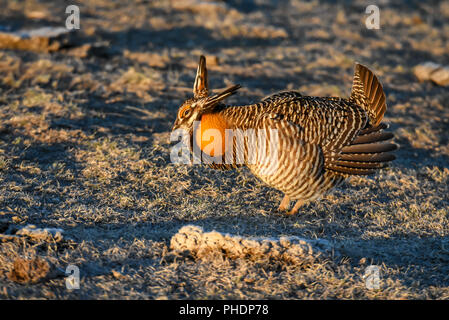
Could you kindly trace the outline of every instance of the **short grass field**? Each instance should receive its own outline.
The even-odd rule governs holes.
[[[449,65],[449,3],[445,1],[380,1],[380,30],[365,27],[366,1],[279,1],[263,0],[241,1],[95,1],[76,1],[80,9],[79,46],[50,53],[0,49],[0,299],[449,299],[449,88],[418,81],[413,72],[414,66],[427,61]],[[247,169],[216,171],[202,165],[182,165],[170,163],[170,133],[179,105],[191,95],[199,55],[206,55],[211,88],[219,89],[237,83],[244,87],[227,102],[245,105],[280,90],[299,90],[303,95],[349,97],[355,61],[367,65],[378,75],[387,96],[386,120],[400,148],[391,166],[372,176],[351,178],[330,194],[301,208],[298,214],[290,217],[276,210],[283,194],[259,182]],[[291,237],[327,241],[332,250],[303,252],[294,259],[283,254],[257,254],[231,255],[225,250],[212,248],[208,254],[174,251],[170,241],[180,228],[191,224],[207,232],[215,231],[242,239],[279,239]],[[0,25],[30,28],[43,25],[64,26],[70,1],[1,1]],[[33,237],[19,232],[27,226],[62,229],[62,237]],[[65,270],[69,264],[80,268],[80,289],[67,289]],[[365,269],[372,265],[378,266],[380,283],[377,288],[366,287]],[[103,45],[103,50],[83,52],[83,43]]]

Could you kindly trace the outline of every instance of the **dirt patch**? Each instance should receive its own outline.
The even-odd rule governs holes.
[[[36,258],[28,259],[18,258],[14,261],[12,270],[7,275],[10,280],[18,283],[25,284],[31,284],[36,283],[46,278],[50,271],[50,266],[48,262],[41,258],[35,257]]]

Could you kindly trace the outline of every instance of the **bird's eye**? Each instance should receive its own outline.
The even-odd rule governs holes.
[[[182,116],[185,117],[189,116],[189,115],[191,111],[191,110],[192,109],[188,108],[183,112]]]

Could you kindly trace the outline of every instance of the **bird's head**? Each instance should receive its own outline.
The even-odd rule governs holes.
[[[216,106],[224,99],[234,94],[242,86],[238,85],[232,86],[216,94],[209,96],[208,79],[206,65],[206,60],[204,56],[201,56],[200,58],[196,76],[193,88],[193,98],[189,98],[182,104],[178,110],[177,117],[173,126],[172,131],[179,129],[183,129],[189,131],[189,133],[193,133],[193,125],[195,121],[200,121],[203,114],[213,111]]]

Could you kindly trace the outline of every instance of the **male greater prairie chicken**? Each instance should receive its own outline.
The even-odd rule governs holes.
[[[200,150],[201,159],[208,159],[207,163],[213,168],[227,170],[244,164],[258,177],[269,185],[285,193],[278,210],[287,210],[292,199],[297,201],[289,213],[294,214],[306,202],[316,199],[352,175],[368,175],[383,167],[396,158],[390,152],[396,149],[397,145],[386,141],[393,138],[393,133],[383,131],[388,126],[381,122],[386,110],[386,99],[381,85],[376,76],[365,66],[356,63],[351,95],[349,99],[330,97],[316,97],[304,96],[295,91],[281,92],[267,97],[257,103],[241,106],[231,106],[223,104],[223,100],[236,92],[241,87],[237,84],[215,95],[209,95],[208,81],[205,57],[201,55],[193,90],[194,97],[185,101],[179,108],[173,130],[184,129],[186,133],[185,139],[191,151]],[[256,131],[262,134],[251,136]]]

